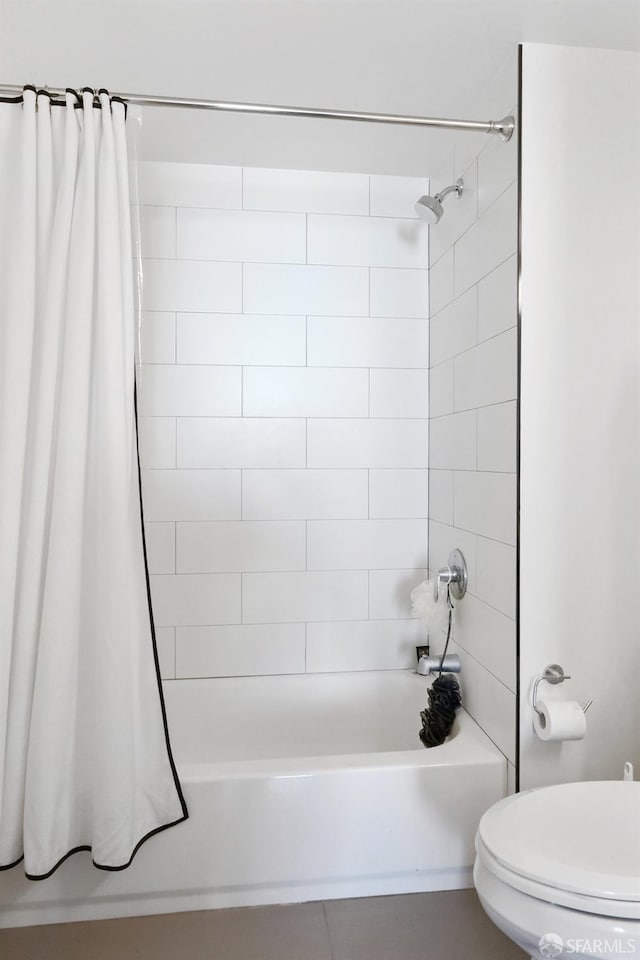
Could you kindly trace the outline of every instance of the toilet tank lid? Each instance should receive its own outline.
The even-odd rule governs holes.
[[[502,800],[485,813],[479,825],[478,833],[486,848],[503,866],[519,875],[556,888],[588,896],[619,900],[640,901],[640,782],[590,781],[557,785],[527,791]]]

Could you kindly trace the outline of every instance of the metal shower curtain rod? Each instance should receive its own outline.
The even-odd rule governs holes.
[[[127,103],[144,106],[181,107],[235,113],[257,114],[392,124],[419,127],[429,127],[481,132],[497,135],[506,142],[512,137],[515,124],[514,117],[509,115],[499,120],[480,121],[439,118],[304,107],[210,100],[125,93],[109,93],[114,97]],[[25,86],[0,84],[0,98],[4,94],[21,95]],[[39,87],[35,88],[56,98],[65,96],[66,90],[62,88]]]

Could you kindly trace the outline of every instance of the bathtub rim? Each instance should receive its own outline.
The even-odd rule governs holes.
[[[394,751],[376,751],[356,753],[311,755],[231,761],[177,762],[178,775],[185,782],[197,782],[271,777],[275,779],[303,777],[337,772],[349,769],[366,770],[401,769],[421,767],[464,766],[486,764],[506,763],[505,756],[486,733],[468,713],[461,708],[456,718],[453,736],[440,746],[428,749],[420,745],[413,749]],[[416,742],[420,744],[416,723]]]

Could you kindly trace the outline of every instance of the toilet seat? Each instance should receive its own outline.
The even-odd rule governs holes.
[[[584,912],[629,919],[640,919],[640,783],[604,781],[558,785],[530,791],[507,798],[490,809],[481,820],[476,841],[478,856],[485,868],[504,883],[534,898]]]
[[[478,836],[476,842],[477,860],[491,875],[508,887],[534,899],[580,912],[628,920],[640,920],[640,902],[630,901],[623,901],[580,894],[564,890],[555,886],[535,881],[505,867],[494,858],[484,845]]]

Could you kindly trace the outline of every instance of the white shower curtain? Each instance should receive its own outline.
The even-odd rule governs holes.
[[[135,331],[125,107],[102,91],[96,103],[92,92],[68,93],[60,106],[27,87],[20,102],[0,102],[0,869],[23,863],[28,878],[45,879],[71,852],[90,849],[94,865],[111,871],[127,867],[143,839],[188,817],[170,751],[159,679],[144,557],[134,401],[134,353]]]

